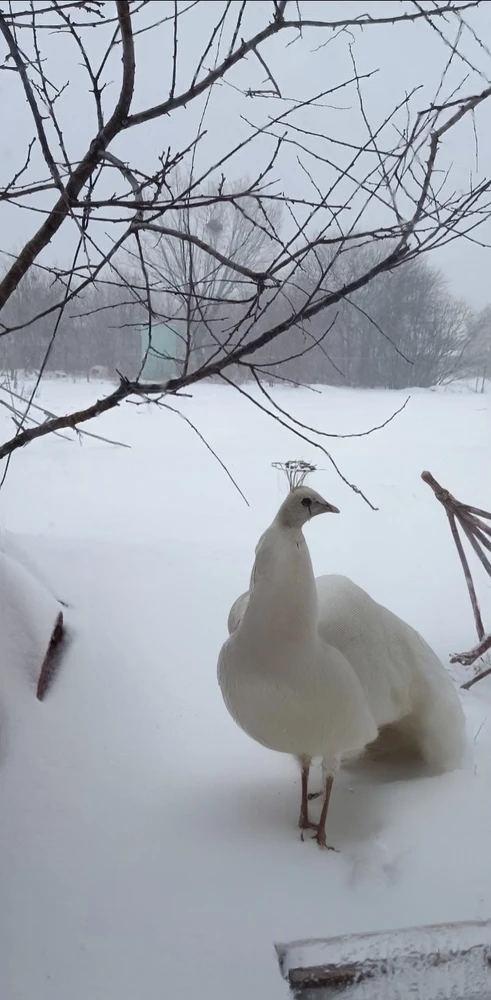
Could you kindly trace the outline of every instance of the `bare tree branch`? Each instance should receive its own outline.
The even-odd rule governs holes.
[[[79,165],[75,169],[63,192],[47,219],[31,240],[26,244],[15,262],[0,283],[0,310],[4,305],[41,252],[51,240],[66,218],[74,201],[99,163],[100,157],[109,143],[120,131],[129,111],[133,94],[135,73],[135,58],[131,25],[130,6],[127,0],[119,0],[116,4],[123,46],[123,74],[119,98],[112,115],[105,127],[99,132]],[[0,29],[6,21],[0,11]]]
[[[477,231],[491,218],[491,177],[484,175],[466,185],[452,183],[448,136],[467,119],[474,132],[474,112],[491,97],[491,88],[462,81],[449,90],[449,73],[466,38],[465,59],[480,73],[474,54],[487,52],[477,29],[479,2],[404,5],[399,13],[330,19],[303,19],[299,3],[202,5],[206,33],[189,75],[184,75],[193,4],[172,4],[164,16],[145,2],[67,3],[55,1],[0,10],[0,36],[9,80],[17,80],[31,123],[17,150],[12,178],[0,188],[0,208],[42,213],[42,223],[22,247],[5,247],[8,266],[0,278],[0,365],[34,371],[34,386],[13,438],[0,444],[0,460],[41,436],[83,424],[130,398],[171,397],[204,380],[222,378],[232,384],[248,377],[256,379],[268,411],[290,428],[333,437],[295,419],[265,386],[266,375],[295,385],[310,381],[303,374],[319,360],[342,377],[355,338],[364,364],[369,349],[379,358],[381,341],[403,367],[417,371],[418,349],[373,306],[383,287],[387,302],[400,274],[416,276],[422,289],[429,272],[411,270],[424,254],[456,238],[478,239]],[[400,93],[379,122],[369,112],[373,69],[360,73],[351,40],[364,29],[416,23],[434,35],[445,57],[434,99],[420,112],[415,104],[419,84]],[[106,359],[111,341],[133,354],[131,363],[111,367],[123,371],[115,388],[83,409],[37,423],[29,414],[40,381],[70,340],[72,352],[89,343]],[[285,98],[286,46],[318,37],[346,42],[351,68],[344,79],[331,69],[321,93]],[[64,115],[71,106],[46,37],[58,33],[75,54],[89,97],[83,120],[96,123],[85,152],[72,148]],[[466,308],[435,293],[424,300],[440,318],[439,337],[431,335],[437,380],[443,376],[442,352],[458,368],[465,354]],[[169,52],[152,106],[135,107],[146,57],[139,40],[158,37],[163,51]],[[225,89],[237,99],[238,134],[229,144],[211,107]],[[175,135],[166,125],[181,114],[183,143],[143,154],[135,129],[144,124],[152,137]],[[143,378],[149,354],[161,363],[162,377]],[[176,335],[173,349],[158,346],[158,327]],[[468,521],[473,537],[486,549],[486,530]],[[87,345],[84,373],[102,364]],[[413,308],[405,327],[411,332],[420,318]],[[333,112],[349,125],[337,134]],[[141,354],[142,327],[148,332],[148,348]],[[49,253],[63,253],[62,265],[53,264]],[[269,95],[281,112],[271,117]],[[116,75],[119,84],[112,100],[110,87]],[[465,12],[476,10],[471,30]]]
[[[139,224],[136,228],[150,232],[158,233],[183,242],[193,244],[218,261],[227,268],[229,268],[263,286],[270,276],[267,272],[257,272],[222,254],[215,248],[205,242],[195,235],[152,223],[144,223]]]

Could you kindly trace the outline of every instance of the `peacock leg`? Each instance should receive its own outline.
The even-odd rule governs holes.
[[[315,839],[320,847],[335,851],[335,848],[327,844],[326,837],[326,824],[329,805],[335,773],[339,766],[340,761],[336,758],[327,762],[323,762],[322,768],[323,772],[324,796],[321,814]]]
[[[301,766],[301,807],[299,821],[299,826],[302,832],[307,829],[315,829],[316,825],[311,822],[309,818],[308,809],[309,796],[308,795],[308,785],[311,762],[311,758],[307,756],[302,756],[298,758]]]

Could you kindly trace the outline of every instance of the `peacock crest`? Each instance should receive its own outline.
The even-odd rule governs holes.
[[[303,485],[307,476],[316,471],[316,467],[310,463],[303,460],[291,460],[284,462],[273,462],[271,466],[284,472],[287,478],[290,492]]]

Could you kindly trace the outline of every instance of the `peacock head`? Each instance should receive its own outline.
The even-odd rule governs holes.
[[[339,513],[339,509],[328,502],[314,490],[305,486],[299,486],[291,491],[279,509],[277,517],[277,521],[285,527],[299,528],[316,515],[324,513]]]

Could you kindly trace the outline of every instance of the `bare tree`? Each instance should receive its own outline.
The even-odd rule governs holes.
[[[473,315],[470,325],[470,337],[469,360],[470,374],[476,378],[476,391],[484,392],[487,380],[491,378],[491,305]]]
[[[482,359],[471,310],[465,302],[452,296],[441,272],[430,265],[428,257],[418,256],[389,271],[384,271],[353,293],[305,322],[301,333],[294,327],[268,346],[261,359],[261,370],[273,379],[286,379],[295,384],[313,383],[398,389],[413,386],[428,387],[475,374],[477,354]],[[306,262],[303,273],[292,293],[297,312],[301,312],[305,301],[324,295],[323,278],[327,274],[329,285],[348,286],[377,265],[389,251],[385,240],[349,244],[341,256],[331,247],[318,247]]]
[[[233,290],[227,285],[218,339],[212,327],[210,352],[188,353],[176,378],[150,385],[123,376],[114,391],[80,411],[51,418],[39,426],[27,426],[27,409],[13,437],[0,446],[1,459],[40,436],[78,425],[114,407],[133,394],[168,397],[210,376],[228,380],[237,366],[263,385],[263,350],[295,330],[297,353],[311,349],[312,338],[304,339],[307,322],[349,298],[378,277],[455,238],[473,238],[489,217],[490,177],[473,176],[467,185],[453,182],[448,137],[457,130],[472,141],[480,108],[491,97],[491,87],[480,65],[488,50],[479,37],[481,2],[397,3],[380,16],[366,12],[329,20],[329,8],[287,1],[218,3],[72,2],[25,2],[0,9],[4,71],[16,76],[21,95],[13,174],[0,188],[2,210],[11,221],[13,208],[30,208],[34,230],[18,252],[4,246],[6,269],[0,282],[0,310],[39,267],[51,276],[57,299],[16,323],[0,312],[0,335],[25,336],[30,327],[49,318],[52,328],[38,375],[38,383],[49,362],[64,317],[78,314],[88,287],[118,288],[151,319],[162,314],[161,297],[154,306],[153,278],[147,262],[148,233],[165,237],[168,257],[185,244],[207,257],[210,274],[218,264],[236,276]],[[441,74],[434,94],[401,91],[391,108],[379,116],[369,112],[373,70],[358,71],[354,41],[362,33],[411,29],[418,24],[438,39]],[[192,220],[206,209],[212,219],[224,220],[231,207],[269,236],[268,253],[245,262],[217,245],[216,235]],[[337,46],[344,75],[326,58],[316,92],[292,94],[290,64],[293,45]],[[381,257],[353,278],[336,280],[334,265],[352,243],[366,244],[386,239]],[[227,91],[239,100],[241,135],[227,144],[221,116],[210,117],[210,98]],[[316,286],[297,305],[294,295],[308,261],[328,245],[331,249]],[[157,41],[158,72],[153,72],[154,103],[145,101],[145,45]],[[174,277],[168,281],[166,309],[171,316],[182,299]],[[193,290],[196,315],[205,309],[207,298],[203,288]],[[280,206],[285,222],[280,233],[273,226],[272,206]],[[126,276],[124,252],[138,263],[138,277]],[[240,183],[245,164],[256,164],[252,180]],[[150,140],[145,157],[138,139],[140,128]],[[191,73],[181,55],[195,52]],[[68,54],[73,72],[68,83],[64,74]],[[25,126],[24,101],[28,107],[30,126]],[[286,425],[304,433],[284,415]]]
[[[27,274],[7,303],[2,313],[3,322],[11,326],[21,327],[26,322],[26,328],[21,332],[6,333],[0,340],[0,370],[12,373],[20,371],[35,375],[43,365],[46,372],[60,372],[76,375],[89,375],[93,368],[99,366],[113,376],[118,370],[133,376],[139,371],[141,357],[141,339],[138,326],[145,318],[145,310],[128,295],[124,287],[90,286],[80,293],[77,302],[77,312],[64,312],[58,325],[56,336],[52,345],[53,322],[50,310],[59,300],[60,290],[43,270],[36,268]],[[34,323],[30,322],[34,307],[45,314]]]
[[[232,190],[222,181],[219,186],[207,185],[204,192],[204,204],[195,208],[190,198],[186,198],[184,207],[166,213],[166,225],[157,227],[157,239],[147,244],[145,256],[152,299],[152,312],[172,322],[178,334],[180,347],[178,359],[183,373],[193,367],[202,366],[227,336],[230,303],[234,308],[234,323],[237,305],[243,300],[245,317],[247,302],[250,297],[250,270],[266,269],[277,248],[281,217],[280,203],[273,201],[266,208],[260,200],[246,195],[235,203]],[[179,189],[189,190],[193,185],[192,173],[184,177],[182,171],[176,171]],[[237,181],[237,186],[244,192],[254,185],[246,181]],[[160,301],[160,314],[156,307]],[[240,267],[247,272],[241,275]]]
[[[351,296],[347,296],[337,308],[337,318],[328,338],[328,351],[323,359],[317,355],[318,380],[343,384],[398,389],[411,386],[430,387],[465,375],[469,372],[472,336],[470,328],[471,311],[467,304],[451,295],[441,272],[430,266],[428,259],[420,256],[389,272],[384,272]],[[354,247],[335,262],[332,268],[338,282],[352,281],[357,275],[376,265],[386,252],[380,243]],[[315,317],[310,326],[312,336],[318,339],[322,334],[322,317]],[[311,283],[317,283],[319,266],[324,266],[322,260],[310,278]]]

